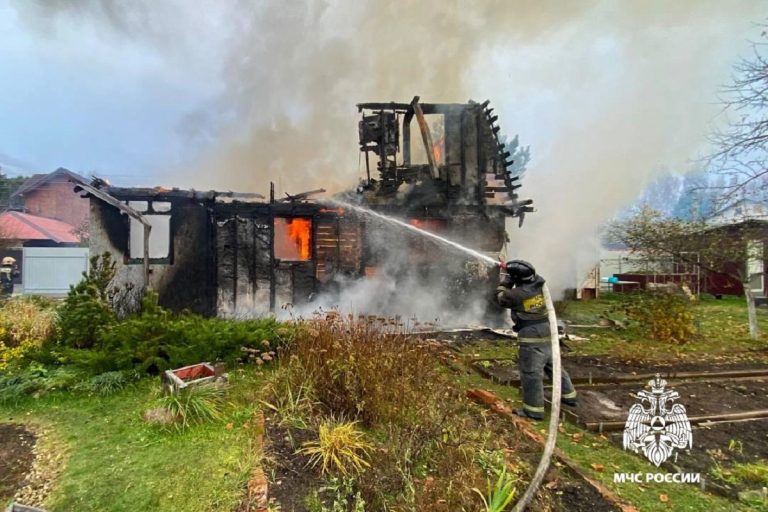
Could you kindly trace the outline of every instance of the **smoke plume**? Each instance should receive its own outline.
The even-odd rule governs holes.
[[[538,212],[529,215],[522,229],[511,228],[509,254],[533,261],[556,289],[573,286],[597,258],[595,229],[641,193],[645,185],[664,167],[684,171],[688,161],[703,151],[709,124],[717,112],[716,89],[727,80],[732,62],[748,48],[747,40],[763,15],[761,3],[748,0],[725,2],[715,0],[622,2],[608,1],[397,1],[205,2],[200,9],[215,12],[216,23],[190,26],[190,5],[185,2],[135,2],[121,5],[95,0],[17,3],[32,25],[74,23],[88,17],[124,39],[151,46],[168,62],[184,60],[190,81],[222,80],[222,95],[189,114],[178,129],[189,141],[191,161],[171,174],[180,185],[266,192],[269,180],[277,182],[279,194],[323,187],[336,191],[354,186],[362,171],[357,148],[355,103],[363,101],[407,101],[417,94],[426,102],[463,102],[470,98],[492,100],[504,131],[531,146],[532,158],[520,192],[534,199]],[[221,57],[220,77],[197,76],[194,52],[204,52],[207,44]]]

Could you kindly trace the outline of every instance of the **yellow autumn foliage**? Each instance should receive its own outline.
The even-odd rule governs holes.
[[[691,303],[685,296],[674,291],[646,291],[633,296],[631,302],[624,306],[627,317],[636,322],[639,328],[645,335],[654,340],[679,344],[683,344],[690,340],[695,334],[695,326]]]
[[[38,299],[24,298],[10,298],[0,305],[0,371],[4,370],[10,364],[19,359],[31,349],[40,347],[46,340],[50,339],[55,335],[56,327],[56,312],[52,305]]]

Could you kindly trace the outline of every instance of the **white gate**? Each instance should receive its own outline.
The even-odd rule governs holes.
[[[76,284],[81,280],[83,272],[88,270],[89,252],[88,247],[24,247],[23,252],[22,279],[23,293],[37,295],[65,295],[69,290],[70,285]]]

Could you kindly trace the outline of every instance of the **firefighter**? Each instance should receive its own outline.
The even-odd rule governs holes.
[[[0,289],[3,295],[12,295],[14,288],[14,279],[20,274],[16,265],[16,261],[13,257],[7,256],[2,259],[0,267]]]
[[[496,300],[503,307],[510,309],[515,331],[518,335],[519,347],[518,358],[523,398],[523,407],[514,411],[518,415],[538,420],[544,418],[544,404],[543,381],[545,375],[552,379],[552,357],[550,332],[548,315],[542,290],[544,279],[538,275],[530,263],[520,260],[512,260],[505,264],[506,275],[496,289]],[[562,403],[571,406],[577,406],[577,394],[568,374],[563,368],[562,373]]]

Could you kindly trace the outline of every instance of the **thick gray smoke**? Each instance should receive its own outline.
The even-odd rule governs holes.
[[[509,255],[533,260],[556,290],[575,285],[597,258],[596,228],[639,195],[654,174],[665,167],[680,170],[703,151],[709,124],[717,112],[716,91],[727,79],[732,62],[748,48],[747,40],[764,14],[761,2],[716,0],[620,2],[616,1],[399,1],[205,2],[192,8],[186,1],[121,3],[93,0],[64,2],[17,2],[26,19],[38,27],[90,21],[110,28],[119,38],[156,47],[162,59],[187,66],[190,82],[221,79],[223,91],[218,101],[190,113],[179,130],[189,137],[194,164],[174,173],[174,181],[183,186],[228,188],[266,192],[269,180],[277,182],[279,194],[321,187],[337,190],[353,186],[362,172],[357,150],[355,102],[377,100],[406,101],[418,93],[423,101],[444,102],[491,99],[507,134],[519,133],[523,144],[530,144],[533,157],[520,192],[534,199],[539,211],[529,216],[522,230],[512,229]],[[195,51],[221,55],[220,77],[206,77],[195,73]],[[209,13],[216,23],[199,23]]]

